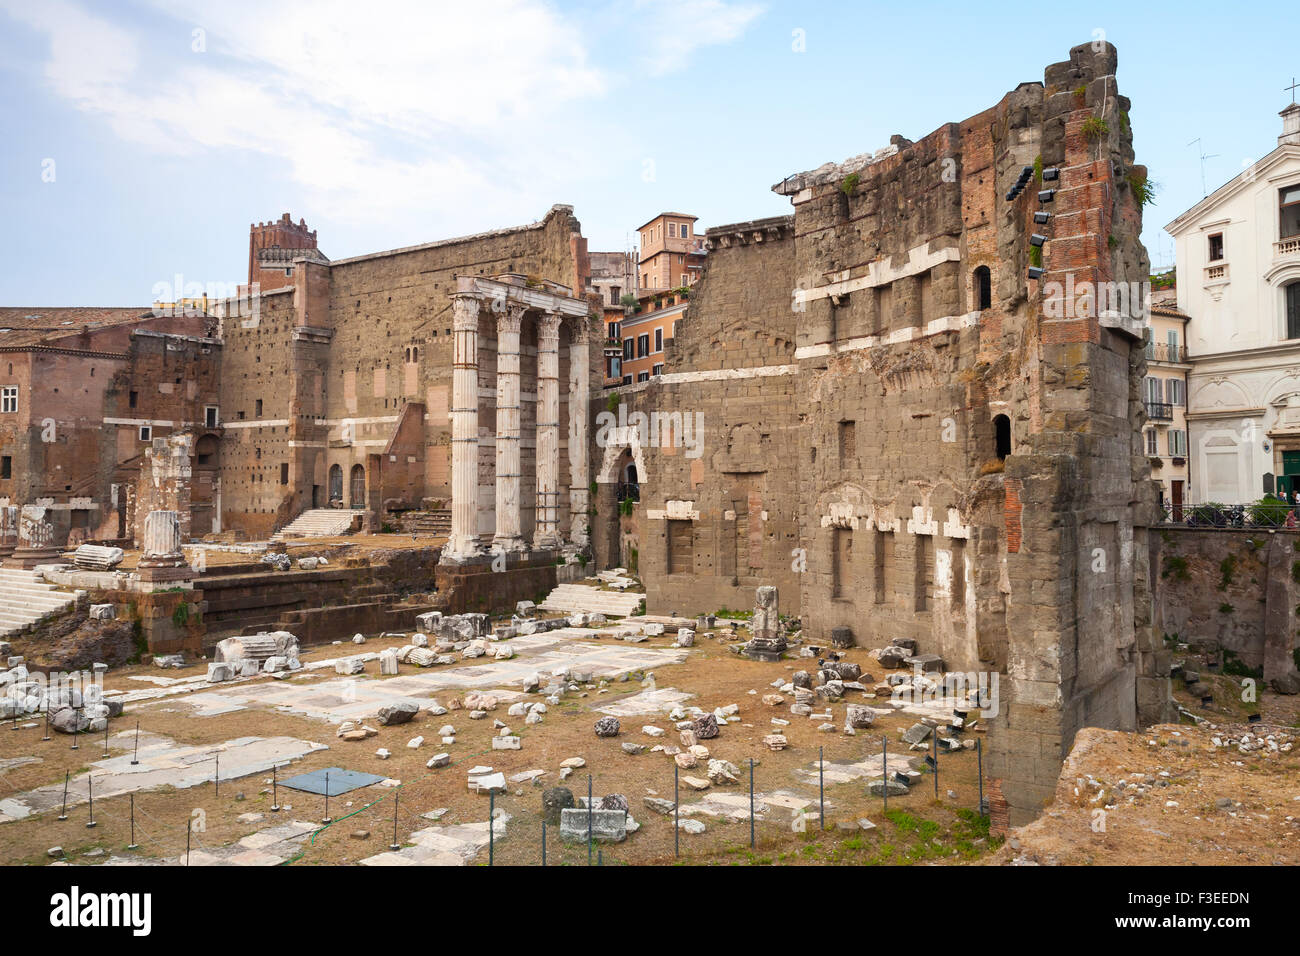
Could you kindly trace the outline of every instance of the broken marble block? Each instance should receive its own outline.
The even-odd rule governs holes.
[[[594,726],[595,736],[604,738],[617,736],[620,731],[620,723],[618,719],[612,716],[606,716],[597,720]]]
[[[222,682],[232,680],[235,676],[234,668],[230,663],[222,662],[209,663],[206,676],[207,682],[212,683]]]
[[[335,672],[340,675],[349,676],[364,673],[365,667],[365,661],[358,657],[342,658],[335,662]]]
[[[560,811],[561,838],[568,842],[587,842],[589,832],[591,840],[599,842],[623,842],[627,835],[627,814],[625,810],[611,809],[599,809],[567,808]]]
[[[849,704],[847,709],[845,726],[857,729],[870,727],[875,719],[875,715],[871,708],[865,705]]]
[[[94,604],[89,606],[89,620],[113,620],[116,616],[116,607],[112,604]]]
[[[381,724],[386,726],[406,723],[415,718],[419,710],[419,706],[415,701],[403,700],[380,708],[378,712],[378,719]]]
[[[381,652],[379,656],[380,672],[382,676],[393,676],[398,674],[398,662],[396,650],[389,648]]]

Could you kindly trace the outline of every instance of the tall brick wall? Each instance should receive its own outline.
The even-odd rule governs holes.
[[[331,506],[331,469],[341,476],[342,506],[351,507],[353,471],[364,474],[364,491],[359,500],[377,531],[385,508],[418,508],[426,498],[450,506],[451,298],[458,275],[520,274],[572,286],[589,268],[579,225],[568,206],[556,206],[538,224],[321,264],[300,261],[290,289],[262,296],[259,321],[229,319],[224,323],[226,419],[244,411],[243,421],[230,421],[223,449],[224,525],[252,536],[266,536],[306,508]],[[485,308],[480,319],[480,531],[492,532],[495,473],[495,314]],[[536,326],[526,320],[522,334],[523,515],[524,533],[530,536],[534,523],[535,484]],[[568,326],[560,341],[561,422],[568,422]],[[568,469],[567,428],[560,429],[560,485],[567,504]],[[413,422],[407,409],[419,406],[421,420]],[[568,506],[562,508],[562,529],[568,529]]]
[[[662,380],[618,390],[630,410],[703,413],[703,457],[693,463],[676,448],[642,448],[641,558],[652,613],[750,605],[755,584],[780,585],[783,612],[801,612],[807,636],[824,640],[832,627],[849,626],[864,647],[907,636],[957,669],[1001,674],[1000,711],[990,743],[990,774],[1000,779],[1013,824],[1032,816],[1054,788],[1062,754],[1084,724],[1126,728],[1164,715],[1167,691],[1153,634],[1147,527],[1154,498],[1140,449],[1141,316],[1095,314],[1057,320],[1043,299],[1051,281],[1143,281],[1148,265],[1138,237],[1141,213],[1128,180],[1133,160],[1126,101],[1116,91],[1114,48],[1074,48],[1069,61],[1047,68],[1044,84],[1022,84],[993,108],[913,142],[897,136],[887,149],[787,179],[773,188],[793,199],[794,219],[710,229],[708,266],[694,292]],[[1061,168],[1042,281],[1027,279],[1037,181],[1014,203],[1003,197],[1026,165]],[[1007,418],[1011,453],[999,453],[997,421]]]

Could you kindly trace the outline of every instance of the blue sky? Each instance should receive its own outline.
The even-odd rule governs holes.
[[[1219,4],[909,4],[651,0],[608,3],[477,0],[473,3],[144,0],[114,3],[0,0],[0,215],[0,305],[146,305],[160,282],[238,283],[246,278],[248,223],[290,213],[318,230],[323,252],[337,258],[533,221],[555,202],[572,203],[593,249],[623,249],[636,226],[663,209],[694,212],[703,227],[789,211],[788,201],[768,191],[783,176],[881,147],[895,131],[913,139],[992,105],[1019,82],[1041,80],[1043,68],[1101,32],[1119,48],[1119,87],[1130,98],[1137,156],[1161,187],[1142,234],[1155,264],[1172,261],[1172,242],[1160,227],[1203,196],[1198,136],[1210,191],[1275,146],[1291,76],[1300,76],[1300,6],[1279,4],[1263,16],[1234,16]]]

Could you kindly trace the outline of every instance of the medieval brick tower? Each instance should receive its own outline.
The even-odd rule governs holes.
[[[305,257],[313,261],[329,262],[318,250],[316,230],[308,230],[304,219],[295,224],[287,211],[279,220],[252,224],[250,229],[248,285],[260,284],[260,289],[268,291],[293,284],[293,261]]]

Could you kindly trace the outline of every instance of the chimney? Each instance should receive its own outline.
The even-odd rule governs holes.
[[[1293,102],[1278,114],[1283,118],[1283,134],[1278,137],[1278,145],[1300,145],[1300,104]]]

